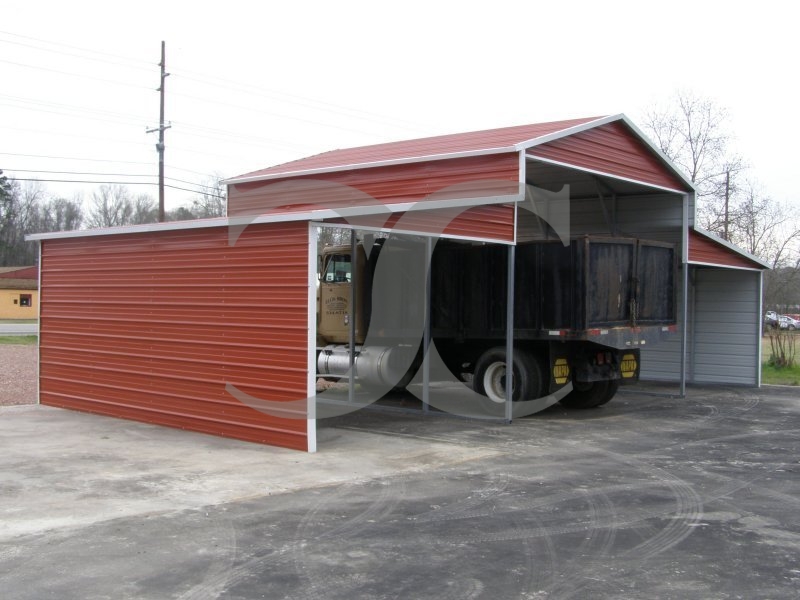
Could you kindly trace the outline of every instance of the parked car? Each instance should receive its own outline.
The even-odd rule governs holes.
[[[797,320],[787,315],[780,315],[778,319],[780,329],[797,330],[800,326],[800,321]]]
[[[778,319],[778,314],[774,311],[767,311],[764,318],[764,322],[765,328],[769,327],[773,328],[777,328],[779,324]]]

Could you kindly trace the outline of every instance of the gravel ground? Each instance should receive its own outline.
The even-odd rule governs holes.
[[[28,345],[4,344],[0,346],[0,406],[27,404],[32,404],[36,402],[37,381],[37,345]]]

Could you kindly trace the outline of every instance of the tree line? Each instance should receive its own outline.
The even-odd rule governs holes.
[[[21,183],[6,177],[0,169],[0,266],[16,266],[37,264],[38,258],[38,248],[36,242],[25,242],[26,234],[76,230],[83,228],[99,228],[154,223],[158,220],[158,202],[147,194],[134,194],[124,185],[111,184],[99,186],[93,193],[89,203],[84,203],[80,197],[70,199],[49,194],[43,186],[36,182]],[[212,177],[203,187],[204,191],[199,193],[189,202],[165,213],[166,221],[188,220],[224,216],[226,212],[226,190],[219,177]]]

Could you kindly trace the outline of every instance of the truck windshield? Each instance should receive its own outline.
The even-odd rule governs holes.
[[[328,283],[342,283],[351,281],[351,268],[350,255],[333,255],[329,258],[325,272],[324,281]]]

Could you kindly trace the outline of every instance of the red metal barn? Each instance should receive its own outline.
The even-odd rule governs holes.
[[[362,230],[393,230],[510,246],[542,235],[541,215],[525,209],[532,186],[553,192],[568,189],[566,209],[571,234],[633,234],[676,244],[681,265],[679,336],[662,347],[642,350],[643,376],[674,381],[722,381],[758,385],[761,262],[709,234],[694,230],[694,188],[624,115],[616,115],[481,131],[329,152],[233,178],[228,183],[228,219],[34,235],[41,244],[40,403],[315,452],[316,227],[333,225]],[[713,300],[726,288],[733,309],[726,317],[741,321],[725,355],[715,351],[714,335],[732,335],[730,324],[714,321]],[[241,400],[237,393],[281,403],[281,409],[264,411]]]

